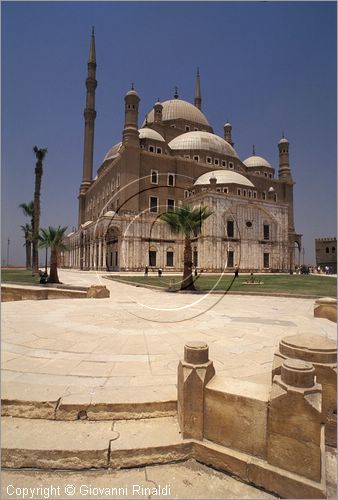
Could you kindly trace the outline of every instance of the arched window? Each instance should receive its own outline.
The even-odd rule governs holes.
[[[326,247],[326,253],[329,253],[329,247]]]
[[[229,219],[231,218],[227,219],[227,237],[229,238],[233,238],[234,236],[234,223],[233,219]]]
[[[174,186],[175,184],[175,178],[174,174],[170,174],[170,172],[167,177],[167,185],[170,186]]]

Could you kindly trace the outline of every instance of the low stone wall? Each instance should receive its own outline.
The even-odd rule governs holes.
[[[314,317],[324,318],[337,323],[337,299],[328,297],[323,298],[315,300],[314,311]]]
[[[1,302],[17,301],[22,300],[44,300],[53,299],[76,298],[109,298],[110,294],[109,290],[104,286],[92,286],[88,288],[78,289],[71,289],[70,285],[65,288],[60,288],[60,286],[52,286],[50,287],[45,285],[35,286],[13,285],[7,284],[5,285],[1,285]]]
[[[193,439],[201,444],[210,443],[217,447],[217,467],[234,474],[233,460],[229,460],[229,456],[237,455],[236,475],[247,482],[248,470],[247,465],[257,463],[258,477],[251,477],[251,482],[285,498],[325,498],[326,494],[324,458],[325,456],[325,430],[322,411],[322,385],[316,380],[316,371],[312,363],[306,360],[288,358],[282,359],[278,371],[274,374],[271,388],[254,383],[214,376],[213,364],[208,355],[208,346],[200,341],[185,345],[185,355],[178,368],[178,418],[183,439]],[[215,458],[208,453],[206,457],[198,457],[203,463],[215,465]]]

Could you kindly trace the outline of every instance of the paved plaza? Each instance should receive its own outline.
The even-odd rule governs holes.
[[[100,391],[102,397],[108,393],[117,401],[176,400],[176,381],[178,360],[182,358],[185,343],[194,340],[204,341],[210,346],[210,357],[214,362],[216,373],[228,377],[270,385],[272,359],[280,338],[297,333],[315,333],[332,339],[336,339],[336,325],[328,320],[313,318],[313,299],[211,294],[207,295],[171,293],[123,284],[105,279],[94,272],[60,270],[60,278],[63,283],[84,286],[103,283],[110,289],[110,299],[69,299],[7,302],[2,305],[2,381],[4,393],[14,399],[39,399],[47,396],[55,398],[67,396],[82,401]]]
[[[129,412],[133,412],[133,405],[139,403],[148,409],[154,403],[161,405],[165,415],[176,414],[177,382],[177,366],[187,342],[198,340],[206,342],[217,373],[225,377],[260,384],[264,391],[270,391],[273,355],[281,338],[298,333],[318,334],[331,339],[336,338],[336,325],[328,320],[313,318],[314,299],[238,295],[173,293],[115,282],[93,272],[60,270],[62,283],[81,286],[104,283],[110,291],[110,299],[75,299],[27,300],[2,303],[2,397],[19,418],[3,418],[5,447],[19,456],[43,456],[44,450],[69,450],[76,463],[78,455],[91,462],[94,450],[106,447],[107,436],[113,440],[109,447],[113,455],[115,442],[118,449],[137,448],[162,447],[156,442],[182,440],[175,416],[156,419],[108,421],[111,416],[109,404],[119,405]],[[2,498],[13,498],[13,489],[17,488],[17,498],[22,498],[22,488],[59,488],[61,492],[54,497],[63,499],[70,484],[81,498],[97,498],[99,488],[125,488],[126,494],[105,493],[103,498],[164,498],[162,494],[131,494],[133,485],[148,487],[171,485],[170,498],[275,498],[268,493],[191,460],[180,463],[119,470],[52,471],[53,454],[44,470],[3,470],[2,475]],[[326,455],[328,497],[334,497],[336,489],[336,455],[334,449],[328,449]],[[76,421],[79,409],[97,405],[102,413],[90,416],[103,422]],[[159,425],[159,432],[150,433],[152,442],[147,444],[146,434],[135,429]],[[43,401],[54,401],[56,406],[38,406]],[[42,491],[33,498],[43,498],[47,490]],[[172,438],[168,421],[176,430]],[[233,381],[234,388],[240,382]],[[120,437],[114,441],[114,433]],[[54,411],[58,411],[53,422]]]

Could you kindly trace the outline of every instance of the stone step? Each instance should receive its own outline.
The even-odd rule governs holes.
[[[15,469],[24,468],[51,469],[63,469],[118,468],[133,467],[155,463],[166,463],[188,459],[191,447],[189,442],[184,442],[181,436],[177,419],[173,417],[168,417],[137,420],[123,420],[114,422],[104,421],[99,422],[81,421],[54,421],[38,419],[27,419],[4,417],[1,422],[2,434],[2,467]]]
[[[90,420],[110,420],[133,419],[175,416],[177,411],[176,386],[163,386],[159,388],[154,386],[136,387],[85,388],[65,388],[61,386],[49,386],[41,384],[27,384],[14,381],[6,383],[2,391],[1,407],[1,414],[5,417],[16,417],[32,419],[69,420],[85,419]]]
[[[1,421],[2,431],[2,468],[16,470],[24,469],[57,470],[120,469],[178,462],[193,458],[199,462],[236,476],[246,483],[252,484],[285,498],[326,498],[325,469],[323,465],[323,475],[320,483],[281,469],[259,458],[207,441],[183,440],[179,428],[177,417],[167,417],[137,420],[105,421],[55,421],[40,419],[28,419],[5,417]],[[323,449],[323,464],[325,464],[325,454]]]

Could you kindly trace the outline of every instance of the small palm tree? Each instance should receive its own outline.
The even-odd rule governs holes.
[[[21,203],[19,206],[22,210],[25,216],[30,217],[31,221],[31,224],[26,224],[20,228],[24,231],[25,237],[25,243],[24,245],[26,249],[26,269],[31,269],[32,265],[32,229],[34,209],[34,204],[32,200],[31,202],[27,203]]]
[[[66,249],[66,247],[63,242],[67,228],[67,226],[63,227],[59,226],[56,228],[50,226],[46,229],[41,229],[41,234],[39,238],[41,248],[51,249],[50,264],[50,272],[49,277],[47,283],[60,283],[57,272],[59,252]],[[47,260],[47,253],[46,258]],[[46,266],[47,268],[47,261]]]
[[[181,285],[181,290],[196,290],[193,279],[192,268],[193,264],[192,257],[192,250],[191,239],[201,233],[203,221],[207,219],[212,213],[206,206],[193,208],[189,206],[184,207],[179,207],[160,215],[159,218],[166,222],[175,234],[183,234],[185,239],[184,250],[184,262],[183,279]]]
[[[41,181],[43,173],[43,161],[47,153],[47,149],[40,149],[36,146],[34,146],[33,151],[36,157],[35,178],[34,203],[33,221],[32,225],[33,241],[33,255],[32,259],[33,273],[38,273],[39,267],[39,259],[38,255],[39,237],[40,213],[40,201]]]
[[[24,244],[26,252],[26,269],[31,269],[31,253],[32,233],[32,229],[30,224],[26,223],[25,225],[21,225],[21,229],[23,230],[24,234],[25,242]]]

